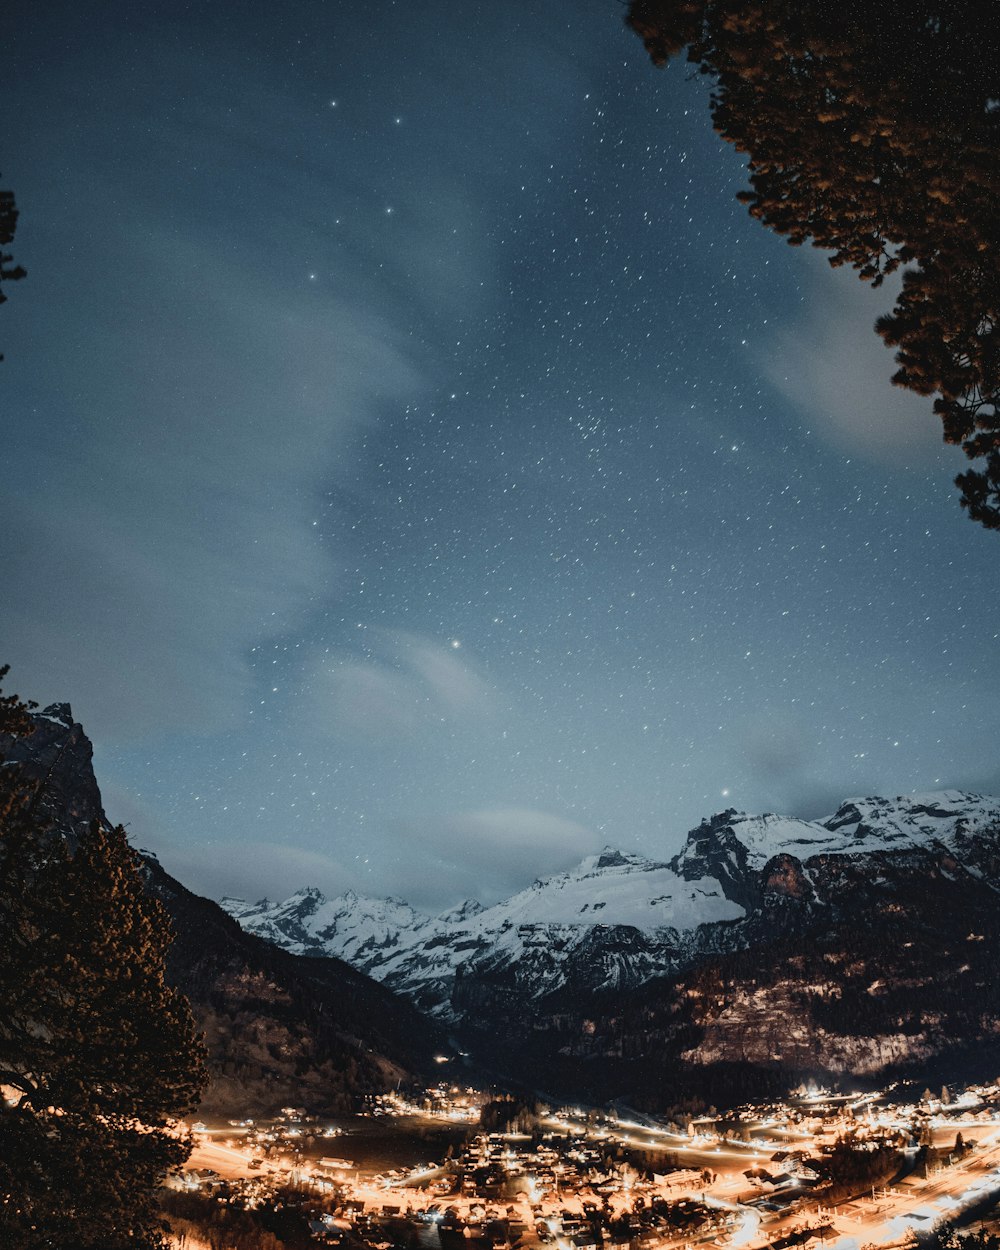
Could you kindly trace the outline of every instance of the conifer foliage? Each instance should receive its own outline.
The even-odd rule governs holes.
[[[37,823],[37,785],[26,780],[18,766],[0,758],[0,1088],[0,1247],[27,1250],[150,1248],[163,1245],[155,1197],[163,1177],[188,1156],[190,1143],[173,1128],[172,1120],[195,1107],[204,1081],[203,1051],[187,1001],[164,983],[164,956],[170,929],[162,906],[143,889],[139,860],[121,829],[95,822],[74,849]],[[0,696],[0,733],[18,738],[33,731],[28,705],[13,696]]]
[[[657,65],[685,53],[712,82],[710,102],[715,128],[721,137],[748,155],[749,190],[739,193],[751,214],[794,244],[812,243],[831,252],[831,265],[849,264],[874,285],[902,266],[904,284],[892,312],[878,320],[876,330],[897,352],[896,384],[934,399],[947,442],[962,446],[975,467],[956,479],[971,517],[989,528],[1000,529],[1000,260],[1000,24],[982,20],[982,7],[970,0],[840,0],[632,0],[628,19]]]
[[[13,241],[19,214],[16,205],[14,193],[9,190],[0,190],[0,303],[4,303],[8,298],[3,289],[3,283],[23,279],[27,273],[22,266],[12,263],[14,258],[12,253],[5,252],[3,248],[10,245]],[[0,362],[4,359],[0,354]]]

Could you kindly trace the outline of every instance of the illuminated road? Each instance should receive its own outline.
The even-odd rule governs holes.
[[[211,1169],[226,1179],[230,1180],[255,1174],[249,1167],[251,1156],[248,1152],[236,1149],[211,1141],[200,1141],[193,1150],[187,1166],[187,1170]]]

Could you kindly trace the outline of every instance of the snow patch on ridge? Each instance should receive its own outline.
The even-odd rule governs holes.
[[[485,931],[505,925],[579,925],[630,926],[647,932],[667,928],[689,930],[700,924],[742,918],[745,909],[727,899],[717,881],[704,879],[696,883],[684,880],[669,864],[655,862],[634,854],[605,851],[586,859],[575,869],[538,883],[481,913],[477,926]]]

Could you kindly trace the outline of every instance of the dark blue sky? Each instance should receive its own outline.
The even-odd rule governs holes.
[[[31,273],[3,308],[5,606],[0,645],[21,694],[69,702],[92,735],[108,809],[188,884],[209,893],[281,894],[303,884],[399,893],[428,906],[510,890],[607,842],[665,856],[701,816],[728,806],[817,816],[853,793],[998,786],[998,540],[963,519],[951,481],[964,460],[943,447],[928,406],[890,388],[891,360],[869,328],[886,299],[759,228],[736,202],[742,162],[711,133],[703,84],[680,65],[653,71],[615,3],[383,3],[196,4],[16,5],[3,54],[8,103],[2,170],[22,209],[15,254]]]

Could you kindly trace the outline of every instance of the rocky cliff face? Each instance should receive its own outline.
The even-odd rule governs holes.
[[[733,944],[599,1012],[593,1033],[573,1039],[574,1052],[595,1067],[621,1053],[630,1053],[639,1065],[652,1065],[656,1052],[677,1057],[674,1086],[707,1087],[724,1074],[738,1074],[742,1085],[765,1089],[779,1079],[817,1074],[876,1080],[899,1077],[994,1077],[1000,1070],[1000,986],[994,972],[1000,947],[996,885],[956,859],[949,848],[938,842],[900,849],[769,861],[759,908],[748,916]],[[663,1074],[656,1079],[661,1089],[672,1082]]]
[[[727,1081],[776,1088],[791,1075],[917,1073],[938,1065],[1000,1064],[1000,992],[990,974],[1000,954],[997,908],[1000,883],[1000,800],[955,791],[917,796],[850,800],[827,820],[812,822],[726,811],[702,823],[669,863],[608,850],[489,909],[424,918],[397,901],[309,898],[314,913],[337,918],[325,931],[347,958],[363,958],[366,970],[447,1019],[474,1049],[500,1068],[530,1076],[541,1087],[654,1102],[682,1089]],[[323,934],[300,914],[299,942],[323,950]],[[261,904],[241,921],[254,926],[289,905]],[[365,940],[350,947],[344,937],[364,927]]]
[[[166,873],[153,856],[145,856],[143,869],[149,889],[162,900],[172,920],[175,937],[168,954],[168,978],[189,997],[209,1046],[211,1081],[203,1103],[203,1114],[263,1115],[289,1104],[305,1105],[316,1111],[346,1111],[364,1092],[386,1089],[432,1068],[432,1054],[442,1041],[411,1005],[352,967],[332,957],[305,959],[243,930],[216,903],[193,894]],[[16,743],[0,735],[0,757],[17,761],[38,786],[39,823],[72,841],[95,819],[106,820],[92,766],[92,746],[64,703],[34,716],[35,732]]]
[[[212,1055],[212,1082],[203,1104],[206,1112],[250,1105],[261,1111],[291,1104],[322,1110],[348,1110],[364,1092],[389,1089],[431,1069],[433,1052],[444,1042],[409,1003],[340,960],[327,957],[306,959],[244,932],[217,905],[188,891],[151,859],[145,864],[148,883],[172,916],[176,936],[168,957],[168,976],[191,999]]]
[[[93,770],[93,748],[81,725],[74,722],[70,704],[52,704],[33,716],[35,728],[30,738],[14,740],[0,734],[0,753],[3,757],[28,769],[38,785],[36,811],[40,826],[54,828],[72,842],[95,820],[104,816],[100,793]]]

